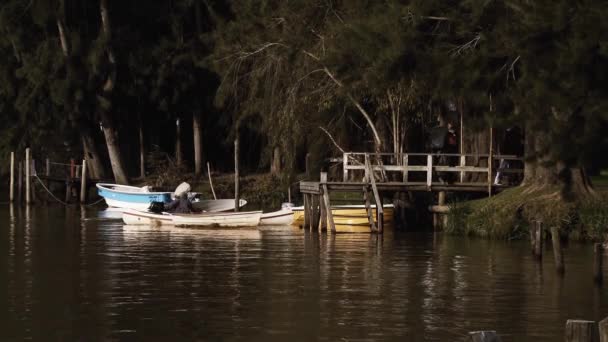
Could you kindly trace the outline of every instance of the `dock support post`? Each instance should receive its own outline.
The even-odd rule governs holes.
[[[327,184],[327,172],[321,172],[320,177],[320,190],[319,201],[320,217],[319,222],[318,231],[327,231],[327,210],[330,209],[326,207],[324,198],[325,196],[325,187],[322,186]]]
[[[565,342],[598,342],[598,337],[597,325],[595,321],[579,320],[575,320],[569,319],[566,324],[565,337]]]
[[[235,207],[234,211],[238,213],[240,205],[239,180],[239,148],[238,129],[237,131],[237,136],[234,141],[234,151],[235,173],[234,179],[235,185],[234,183],[235,190]]]
[[[601,284],[603,281],[602,265],[603,263],[603,247],[601,243],[595,243],[593,247],[594,253],[593,276],[594,282],[597,284]]]
[[[331,209],[330,198],[327,186],[326,184],[322,184],[323,196],[324,203],[326,210],[327,220],[329,224],[332,233],[336,233],[336,229],[332,211]]]
[[[86,169],[86,159],[83,159],[82,163],[81,174],[81,181],[80,198],[80,202],[85,204],[86,200],[87,189],[87,185],[86,176],[87,178]]]
[[[502,342],[501,338],[497,335],[496,331],[475,331],[473,332],[469,332],[467,338],[464,340],[467,342]]]
[[[465,155],[461,155],[460,158],[460,167],[463,168],[466,166],[466,157]],[[459,176],[460,183],[463,183],[464,181],[465,173],[464,171],[460,171]],[[461,138],[462,140],[462,137]]]
[[[29,205],[31,204],[31,184],[30,173],[31,163],[30,148],[26,148],[25,152],[26,154],[25,171],[26,191],[25,196],[26,194],[26,204]]]
[[[539,261],[542,260],[543,248],[543,226],[542,222],[538,221],[536,222],[535,237],[535,241],[534,252],[535,256]]]
[[[608,318],[606,318],[601,321],[600,321],[598,325],[599,329],[599,342],[608,342]]]
[[[21,160],[18,165],[18,171],[17,190],[17,201],[18,201],[20,205],[23,201],[23,163]]]
[[[369,189],[367,185],[363,187],[364,198],[366,211],[367,213],[371,231],[373,232],[377,232],[378,231],[376,225],[373,215],[373,212],[371,206],[371,200],[370,202],[371,195]]]
[[[558,227],[551,227],[552,244],[554,256],[556,271],[561,274],[563,274],[565,270],[563,259],[563,253],[561,244],[561,240],[559,235],[559,231]]]
[[[433,227],[435,230],[439,228],[444,228],[447,224],[447,215],[442,214],[435,212],[433,212]],[[446,193],[445,191],[441,191],[439,192],[438,193],[438,206],[443,206],[445,205]]]
[[[309,204],[310,199],[309,196],[311,196],[307,193],[304,193],[303,198],[304,196],[304,220],[303,229],[308,229],[310,222],[311,217],[310,216],[310,202]]]
[[[312,199],[311,204],[311,211],[312,215],[311,217],[312,219],[310,223],[310,228],[309,226],[310,231],[315,231],[316,228],[318,228],[319,222],[319,209],[320,195],[311,195]]]
[[[13,203],[14,201],[15,171],[15,153],[11,151],[10,164],[10,176],[9,195],[9,199],[10,203]]]

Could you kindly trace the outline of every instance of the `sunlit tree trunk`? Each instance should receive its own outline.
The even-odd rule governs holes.
[[[203,156],[202,136],[201,121],[201,114],[197,111],[193,113],[193,132],[194,150],[195,172],[197,176],[202,174]]]
[[[88,170],[91,178],[100,180],[106,178],[105,172],[98,148],[92,133],[91,129],[87,127],[83,124],[79,129],[81,136],[82,143],[83,147],[83,151],[87,162]]]
[[[280,147],[276,145],[273,149],[271,165],[271,174],[279,174],[281,171],[281,154]]]

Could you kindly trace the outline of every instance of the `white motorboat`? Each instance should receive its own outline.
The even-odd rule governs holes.
[[[158,214],[145,211],[141,211],[130,209],[125,209],[122,217],[125,224],[134,225],[158,225],[181,226],[208,226],[231,227],[254,227],[259,224],[262,213],[261,211],[243,212],[226,212],[194,214],[178,214],[164,213]]]

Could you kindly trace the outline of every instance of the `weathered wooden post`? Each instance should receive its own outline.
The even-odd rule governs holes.
[[[325,199],[324,201],[325,191],[323,185],[326,185],[327,181],[327,172],[321,172],[320,177],[320,195],[319,199],[320,217],[319,222],[318,231],[327,231],[327,212],[328,208],[325,205]]]
[[[535,243],[534,252],[535,256],[539,261],[542,259],[543,249],[543,228],[541,220],[536,222],[535,239]]]
[[[556,270],[559,274],[564,273],[565,270],[563,258],[563,253],[562,249],[560,236],[558,227],[551,227],[552,244],[554,256]]]
[[[593,321],[581,320],[575,320],[569,319],[566,324],[565,337],[565,342],[598,342],[598,336],[597,323]]]
[[[598,326],[599,328],[599,341],[602,342],[608,342],[608,317],[599,322]]]
[[[593,248],[594,252],[593,278],[595,283],[600,284],[603,282],[603,274],[602,270],[603,258],[603,247],[601,243],[595,243]]]
[[[349,154],[347,153],[343,153],[343,182],[347,182],[348,180],[348,158]]]
[[[330,202],[329,193],[327,186],[327,184],[322,184],[321,186],[323,191],[323,195],[324,205],[326,209],[327,220],[330,226],[331,231],[332,233],[336,233],[336,229]]]
[[[237,134],[235,139],[234,142],[234,154],[235,174],[234,178],[235,196],[235,207],[234,211],[237,212],[239,211],[240,198],[239,187],[239,144],[238,131],[237,129]]]
[[[440,214],[435,211],[433,213],[433,228],[436,229],[441,227],[439,226],[443,226],[444,229],[447,224],[447,215]],[[442,191],[438,192],[438,206],[445,206],[446,193],[445,191]]]
[[[472,332],[469,332],[465,340],[465,342],[502,342],[501,338],[497,335],[496,331],[476,331]]]
[[[315,231],[315,228],[318,228],[319,222],[319,209],[318,205],[320,201],[320,196],[316,194],[312,194],[311,197],[312,198],[311,203],[311,220],[309,229],[312,231]]]
[[[10,164],[10,176],[9,195],[9,199],[10,203],[14,203],[14,198],[15,174],[14,176],[15,170],[15,153],[11,151]]]
[[[87,186],[86,176],[87,178],[86,169],[86,159],[83,159],[82,163],[81,174],[81,181],[80,198],[80,202],[85,204],[86,200]]]
[[[310,199],[309,196],[311,196],[307,193],[305,193],[303,194],[304,200],[304,220],[303,229],[308,229],[310,222],[310,202],[309,204]]]
[[[37,201],[36,194],[36,182],[32,182],[31,185],[31,198],[32,202],[36,202]],[[31,162],[31,173],[30,178],[33,176],[37,176],[35,159],[32,159]]]
[[[26,204],[29,205],[31,204],[31,186],[30,171],[31,163],[30,148],[26,148],[25,153],[26,153],[25,172],[26,189],[25,189]]]
[[[17,201],[21,204],[23,201],[23,162],[20,161],[18,165],[18,171],[17,190]]]

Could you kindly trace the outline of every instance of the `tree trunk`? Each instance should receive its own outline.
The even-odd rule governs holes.
[[[280,173],[281,171],[281,158],[280,147],[276,146],[273,148],[273,152],[271,164],[271,174],[275,175]]]
[[[111,165],[115,180],[119,184],[128,184],[128,179],[121,156],[118,134],[117,130],[110,124],[106,122],[103,130],[105,138]],[[105,114],[106,117],[109,114]]]
[[[85,158],[87,162],[90,178],[100,180],[106,178],[105,170],[98,150],[90,129],[86,128],[80,128],[81,136]]]
[[[181,123],[179,118],[177,119],[176,120],[176,133],[175,152],[176,162],[178,166],[181,166],[183,161],[182,155],[181,140]]]
[[[583,167],[568,165],[561,161],[555,161],[549,156],[548,147],[550,143],[550,139],[547,134],[543,129],[535,130],[530,125],[526,125],[525,139],[524,180],[521,185],[537,189],[541,189],[547,187],[556,187],[560,190],[562,197],[567,200],[579,199],[591,195],[596,194]]]
[[[193,116],[193,131],[194,151],[195,171],[195,175],[199,176],[202,174],[203,156],[202,136],[201,123],[201,118],[200,113],[194,111]]]
[[[144,140],[143,123],[141,118],[141,114],[139,114],[139,150],[140,158],[139,162],[140,170],[140,178],[143,179],[145,178],[145,147]]]

